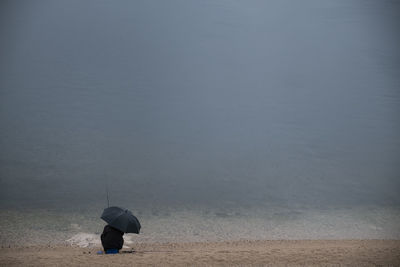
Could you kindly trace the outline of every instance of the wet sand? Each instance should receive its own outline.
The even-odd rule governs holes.
[[[97,255],[96,252],[101,248],[83,248],[67,246],[42,246],[20,247],[2,247],[0,254],[0,266],[133,266],[155,265],[164,266],[186,266],[191,265],[204,266],[261,265],[284,266],[333,266],[400,266],[400,240],[320,240],[248,241],[243,241],[221,242],[174,243],[138,243],[133,245],[135,253],[129,254],[107,255]]]

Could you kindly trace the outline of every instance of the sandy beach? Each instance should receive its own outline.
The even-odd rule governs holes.
[[[96,252],[101,248],[83,248],[67,246],[42,246],[20,247],[2,247],[0,255],[0,266],[142,266],[146,265],[169,266],[186,266],[190,265],[199,266],[244,265],[299,266],[400,266],[400,240],[297,240],[251,241],[241,240],[243,241],[219,242],[171,243],[139,243],[134,245],[135,252],[115,255],[97,255]]]

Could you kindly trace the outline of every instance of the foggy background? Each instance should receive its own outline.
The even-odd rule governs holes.
[[[0,10],[0,207],[64,207],[89,206],[97,202],[106,205],[105,187],[108,182],[111,204],[130,206],[220,206],[243,207],[270,205],[339,206],[380,205],[400,206],[400,137],[399,133],[400,81],[399,22],[400,2],[396,1],[166,1],[1,1]]]

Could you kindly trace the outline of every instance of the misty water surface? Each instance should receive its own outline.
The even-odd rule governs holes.
[[[399,207],[400,201],[400,144],[399,133],[400,65],[398,21],[400,6],[396,1],[183,1],[3,1],[0,5],[0,165],[0,203],[2,207],[66,207],[89,206],[95,203],[105,204],[105,185],[107,180],[112,203],[132,207],[175,206],[205,206],[255,207],[267,205],[340,206],[387,205]]]

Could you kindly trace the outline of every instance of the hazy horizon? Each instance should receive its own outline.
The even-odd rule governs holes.
[[[398,25],[400,6],[396,1],[253,1],[3,1],[0,5],[0,36],[2,40],[0,51],[0,204],[2,208],[29,207],[43,208],[89,206],[95,203],[106,204],[105,183],[109,184],[111,203],[115,205],[144,206],[260,207],[268,205],[339,207],[400,206],[400,130],[399,126],[400,88],[400,62]]]

